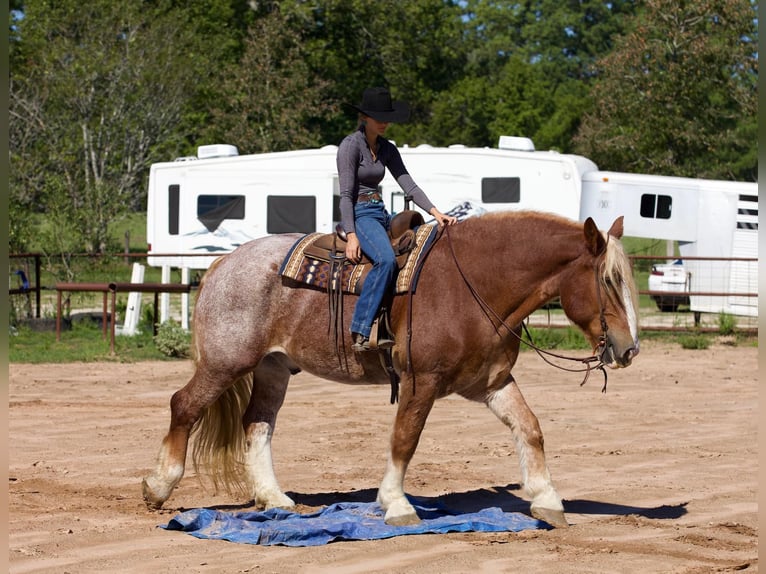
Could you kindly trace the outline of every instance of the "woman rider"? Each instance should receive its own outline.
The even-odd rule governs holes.
[[[350,106],[359,112],[359,126],[355,132],[345,137],[338,148],[337,167],[339,176],[341,224],[347,236],[346,257],[353,263],[358,263],[363,252],[374,264],[366,278],[352,317],[351,330],[354,351],[365,351],[370,349],[369,339],[372,325],[383,299],[394,277],[396,262],[388,234],[391,217],[385,207],[378,189],[387,168],[406,195],[412,198],[416,205],[433,216],[440,226],[456,224],[457,218],[441,213],[417,185],[409,174],[395,145],[383,137],[390,122],[405,122],[409,117],[409,107],[405,102],[392,101],[388,88],[375,87],[364,90],[360,106]],[[380,348],[390,347],[394,342],[386,339],[377,342]]]

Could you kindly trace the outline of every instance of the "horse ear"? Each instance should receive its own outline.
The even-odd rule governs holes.
[[[584,224],[584,232],[586,244],[590,252],[595,256],[599,256],[606,249],[606,242],[603,236],[597,227],[594,221],[591,217],[588,217]]]
[[[624,216],[619,216],[613,223],[608,233],[610,235],[620,240],[624,232],[624,227],[623,223],[624,219]]]

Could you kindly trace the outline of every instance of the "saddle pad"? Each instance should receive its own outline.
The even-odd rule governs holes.
[[[288,252],[279,270],[280,275],[302,283],[324,289],[330,285],[334,290],[338,285],[346,293],[357,294],[361,292],[362,280],[371,265],[355,265],[348,262],[343,263],[342,270],[333,267],[331,263],[307,256],[304,250],[320,233],[307,234],[297,241]],[[411,284],[415,288],[419,269],[418,263],[436,236],[438,228],[434,225],[421,225],[415,231],[415,248],[409,252],[405,263],[398,273],[395,283],[395,294],[408,293]]]
[[[260,512],[226,512],[205,508],[188,510],[171,519],[164,529],[182,531],[201,539],[215,539],[255,545],[318,546],[335,541],[350,540],[374,540],[414,534],[460,532],[517,532],[530,529],[550,529],[546,523],[517,512],[505,512],[496,507],[486,508],[477,512],[465,513],[454,513],[439,505],[428,505],[420,504],[410,499],[422,520],[419,524],[408,526],[389,526],[384,521],[384,512],[376,502],[366,503],[346,502],[336,503],[310,514],[302,514],[278,508]]]

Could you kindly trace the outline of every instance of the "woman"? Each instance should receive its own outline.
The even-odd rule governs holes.
[[[337,166],[339,175],[341,224],[347,235],[346,257],[355,264],[361,259],[362,252],[374,263],[366,279],[352,316],[351,329],[354,351],[365,351],[370,349],[369,339],[372,325],[384,296],[390,287],[396,268],[396,261],[388,235],[391,216],[386,210],[378,188],[387,167],[401,188],[419,207],[433,216],[440,226],[456,224],[457,219],[442,213],[434,206],[408,173],[396,146],[383,137],[390,122],[405,122],[409,117],[409,106],[404,102],[392,101],[388,89],[380,87],[365,89],[360,106],[350,106],[360,113],[360,122],[357,131],[347,136],[340,144],[337,155]],[[385,339],[377,342],[380,348],[390,347],[394,341]]]

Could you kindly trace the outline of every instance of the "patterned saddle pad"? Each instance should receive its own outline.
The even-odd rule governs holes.
[[[330,254],[325,258],[319,256],[310,247],[317,238],[324,234],[312,233],[304,236],[296,242],[288,252],[279,270],[280,275],[304,284],[327,290],[340,288],[345,293],[360,294],[366,276],[372,267],[370,263],[352,264],[341,257],[335,258]],[[396,278],[394,292],[398,294],[408,292],[412,284],[413,291],[417,280],[418,263],[437,235],[438,226],[424,224],[415,229],[415,247],[407,253],[400,256],[399,272]]]

